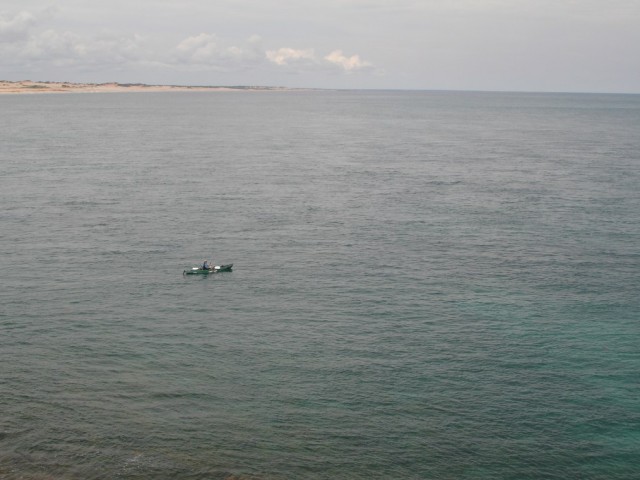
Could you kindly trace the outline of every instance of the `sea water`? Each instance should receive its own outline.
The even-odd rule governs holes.
[[[161,479],[568,479],[640,479],[640,95],[618,95],[416,92],[242,92],[3,96],[0,105],[0,478],[12,480]],[[183,277],[183,271],[204,261],[235,264],[232,273]]]

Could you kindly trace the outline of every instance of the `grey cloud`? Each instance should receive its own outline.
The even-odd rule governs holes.
[[[6,15],[0,15],[0,42],[6,42],[11,43],[27,40],[30,28],[37,23],[37,17],[33,14],[26,11],[22,11],[12,16]]]
[[[141,38],[135,36],[130,37],[108,32],[104,32],[92,37],[84,37],[71,32],[58,32],[54,30],[46,30],[30,37],[27,41],[20,45],[14,44],[5,50],[5,54],[11,55],[16,62],[26,61],[43,64],[49,63],[58,66],[91,65],[119,65],[142,60],[145,56]]]
[[[348,88],[480,89],[485,90],[639,91],[637,46],[640,42],[640,3],[636,0],[590,0],[560,2],[553,0],[327,0],[320,2],[309,0],[156,0],[93,2],[82,0],[54,0],[59,7],[55,16],[41,11],[42,0],[5,0],[1,8],[14,10],[0,13],[0,70],[16,79],[29,77],[36,62],[40,78],[60,72],[48,66],[64,64],[73,67],[63,71],[71,81],[81,69],[100,79],[107,71],[100,65],[116,66],[130,78],[154,82],[169,78],[182,82],[277,83],[300,82],[290,85]],[[95,34],[102,26],[112,33]]]
[[[6,40],[0,44],[0,64],[20,65],[22,61],[30,65],[47,65],[101,69],[106,66],[130,66],[148,64],[160,69],[165,68],[172,70],[183,69],[188,72],[205,71],[240,72],[255,68],[265,71],[311,72],[336,70],[349,73],[365,69],[371,65],[356,55],[346,56],[339,50],[331,50],[325,55],[317,55],[313,48],[282,47],[274,49],[266,47],[262,38],[255,34],[240,42],[209,32],[193,34],[175,41],[173,45],[164,45],[161,38],[103,30],[97,33],[89,31],[78,31],[74,29],[42,28],[44,16],[23,11],[13,15],[0,17],[0,37]]]
[[[256,36],[250,37],[243,46],[230,45],[213,33],[202,33],[185,38],[173,50],[168,62],[195,66],[201,66],[207,68],[229,68],[242,66],[255,63],[261,59],[263,55],[260,49],[261,39]]]

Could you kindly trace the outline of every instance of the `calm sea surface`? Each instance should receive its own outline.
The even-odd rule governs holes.
[[[0,478],[12,480],[281,479],[640,479],[640,95],[607,95],[357,92],[179,93],[0,96]],[[236,265],[233,272],[202,277],[181,274],[204,259]]]

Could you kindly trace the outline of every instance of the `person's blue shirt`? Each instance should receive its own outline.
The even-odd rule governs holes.
[[[205,270],[209,269],[208,262],[205,260],[203,264],[202,269],[206,269]]]

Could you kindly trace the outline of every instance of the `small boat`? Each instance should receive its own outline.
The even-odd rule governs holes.
[[[220,265],[211,267],[208,269],[203,269],[199,267],[192,267],[191,270],[184,270],[182,275],[202,274],[206,275],[209,274],[223,272],[231,272],[232,270],[233,264],[226,264],[224,265]]]

